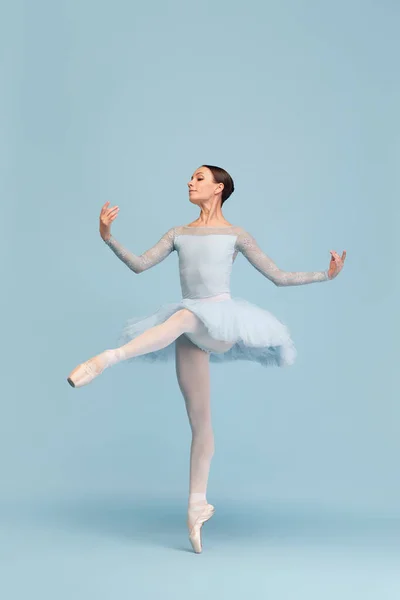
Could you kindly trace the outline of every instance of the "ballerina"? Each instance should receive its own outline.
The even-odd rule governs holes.
[[[91,382],[107,368],[121,361],[141,359],[154,361],[175,358],[177,380],[184,399],[192,434],[190,457],[189,495],[187,521],[189,536],[194,552],[202,552],[201,528],[214,515],[215,507],[207,502],[207,487],[211,461],[214,454],[214,438],[211,419],[209,363],[235,360],[251,360],[265,366],[271,365],[284,366],[294,364],[296,350],[287,327],[268,311],[242,299],[232,298],[230,292],[230,277],[232,266],[239,251],[262,274],[277,286],[301,285],[332,280],[342,271],[347,251],[340,255],[332,250],[328,269],[323,271],[303,272],[290,272],[282,270],[261,250],[253,236],[239,226],[232,225],[223,217],[222,206],[234,191],[234,182],[226,170],[210,165],[203,165],[194,172],[188,184],[189,200],[200,208],[199,218],[187,225],[175,226],[168,230],[154,246],[139,256],[133,254],[111,235],[111,225],[119,213],[119,207],[104,203],[100,215],[100,235],[109,248],[135,273],[140,273],[158,264],[174,251],[178,253],[182,298],[179,302],[164,305],[155,313],[145,318],[130,319],[123,329],[120,346],[105,351],[78,365],[66,378],[73,388],[81,387]]]

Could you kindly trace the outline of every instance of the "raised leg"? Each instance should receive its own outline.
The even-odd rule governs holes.
[[[68,382],[74,387],[80,387],[87,384],[103,372],[104,369],[126,359],[162,349],[172,343],[181,335],[186,332],[195,333],[202,330],[202,323],[193,313],[186,309],[182,309],[173,314],[171,317],[161,324],[149,329],[126,344],[119,348],[107,350],[83,363],[79,365],[71,372],[68,378]]]

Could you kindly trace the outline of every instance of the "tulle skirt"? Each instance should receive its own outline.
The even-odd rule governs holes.
[[[243,299],[223,295],[218,297],[199,299],[183,299],[177,303],[165,304],[152,314],[146,317],[130,318],[123,329],[118,341],[120,346],[133,339],[148,329],[164,322],[175,313],[182,309],[187,309],[196,315],[202,322],[210,336],[216,340],[233,343],[232,347],[225,352],[213,352],[203,345],[196,344],[209,353],[211,362],[221,362],[241,360],[256,362],[264,366],[274,365],[279,366],[288,366],[294,363],[296,352],[287,327],[269,312]],[[175,355],[175,342],[162,349],[127,360],[132,361],[142,360],[152,362],[173,360]]]

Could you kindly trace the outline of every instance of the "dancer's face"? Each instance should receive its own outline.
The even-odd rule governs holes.
[[[222,193],[223,187],[223,183],[215,183],[213,180],[213,174],[207,167],[201,167],[195,171],[191,179],[188,183],[189,193],[189,200],[194,204],[199,205],[204,202],[212,199]]]

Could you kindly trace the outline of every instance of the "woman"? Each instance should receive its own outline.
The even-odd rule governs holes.
[[[230,295],[230,273],[237,253],[241,252],[256,269],[278,286],[300,285],[332,279],[341,271],[347,252],[340,256],[332,250],[329,270],[313,272],[284,272],[258,246],[254,238],[240,227],[231,225],[223,216],[222,205],[234,191],[234,181],[224,169],[209,165],[204,165],[195,171],[188,184],[190,201],[201,209],[199,217],[189,225],[174,227],[167,232],[156,245],[140,256],[135,256],[125,249],[110,233],[111,224],[119,214],[118,206],[110,208],[108,201],[102,208],[100,216],[100,233],[103,240],[132,271],[139,273],[161,262],[174,250],[178,251],[182,299],[179,303],[165,305],[148,318],[130,320],[124,329],[122,346],[107,350],[75,368],[67,378],[72,387],[80,387],[89,383],[106,368],[121,361],[141,357],[153,360],[166,360],[175,354],[177,378],[186,406],[192,433],[188,514],[189,539],[196,554],[202,551],[201,526],[214,514],[214,507],[205,500],[211,460],[214,453],[214,442],[210,409],[209,362],[239,359],[256,361],[265,366],[274,364],[281,366],[292,364],[296,353],[287,328],[268,312],[244,300],[232,299]]]

